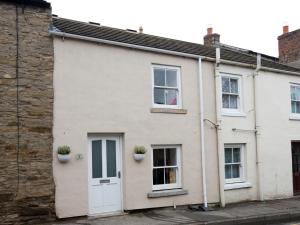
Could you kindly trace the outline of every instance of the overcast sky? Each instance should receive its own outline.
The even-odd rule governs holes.
[[[203,43],[203,37],[206,33],[207,26],[212,26],[215,32],[221,34],[221,42],[239,47],[248,49],[275,56],[278,56],[277,41],[277,36],[282,34],[282,26],[287,23],[292,31],[300,28],[300,0],[190,0],[83,0],[47,0],[52,3],[53,13],[61,17],[78,20],[86,22],[90,21],[102,23],[102,25],[126,29],[134,29],[138,30],[139,25],[144,27],[144,33],[199,43]]]

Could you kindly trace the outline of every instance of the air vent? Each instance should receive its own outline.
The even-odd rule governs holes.
[[[90,24],[100,26],[100,23],[94,22],[90,22],[92,21],[88,22]]]
[[[130,29],[126,29],[126,31],[130,32],[137,33],[137,30]]]

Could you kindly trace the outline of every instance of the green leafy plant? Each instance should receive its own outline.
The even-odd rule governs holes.
[[[59,146],[57,150],[57,153],[62,155],[66,155],[70,154],[71,150],[69,146],[63,145],[65,146]]]
[[[134,149],[134,153],[137,154],[145,154],[147,151],[145,147],[143,146],[135,146]]]

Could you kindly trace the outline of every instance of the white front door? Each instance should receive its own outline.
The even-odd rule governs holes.
[[[116,137],[102,137],[100,138],[90,138],[89,141],[89,214],[102,214],[118,212],[122,211],[121,200],[121,159],[120,138]]]

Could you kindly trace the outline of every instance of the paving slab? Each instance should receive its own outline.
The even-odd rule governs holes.
[[[245,224],[265,225],[283,222],[296,221],[300,219],[300,198],[292,198],[290,199],[278,200],[262,202],[251,202],[227,205],[225,208],[214,208],[214,210],[205,212],[192,210],[185,206],[177,207],[176,209],[172,208],[163,208],[137,211],[119,216],[105,217],[106,218],[85,217],[61,220],[48,224],[51,225],[189,225],[187,224],[196,225],[230,225]]]

